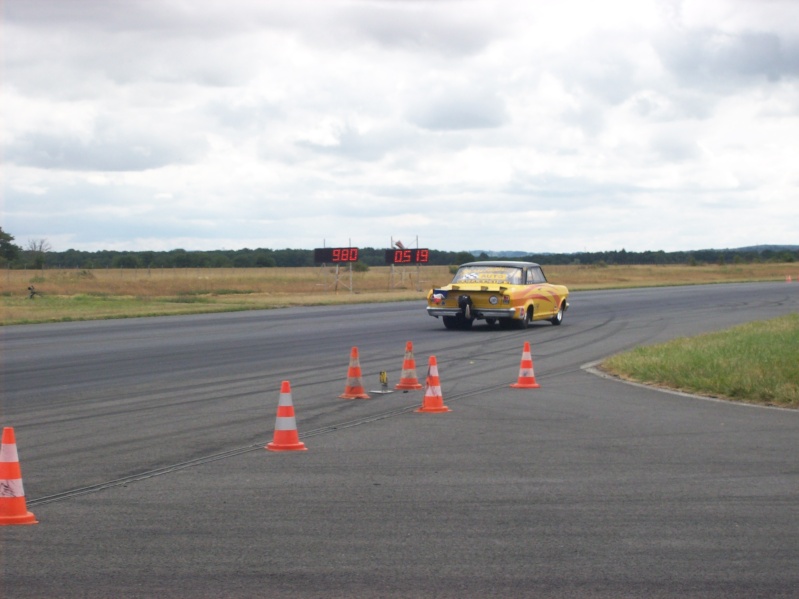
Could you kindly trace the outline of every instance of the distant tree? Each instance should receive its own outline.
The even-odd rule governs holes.
[[[247,251],[238,251],[234,256],[232,260],[234,267],[239,268],[245,268],[254,267],[255,264],[254,257],[251,252]]]
[[[273,254],[277,266],[282,267],[296,267],[313,266],[313,252],[309,250],[304,250],[288,249],[284,249],[274,250]]]
[[[76,268],[144,267],[148,268],[261,267],[314,267],[313,250],[264,248],[233,250],[189,251],[182,249],[163,251],[124,252],[109,250],[90,252],[71,249],[64,252],[53,252],[46,240],[30,242],[26,251],[12,244],[14,237],[0,231],[0,263],[43,267],[45,254],[48,267]],[[689,252],[665,252],[661,250],[638,252],[619,250],[596,252],[530,254],[517,258],[545,265],[571,264],[580,265],[673,264],[687,264],[691,265],[774,262],[799,262],[799,252],[795,246],[775,247],[751,250],[696,250]],[[492,259],[483,251],[477,257],[469,252],[440,251],[430,248],[428,264],[441,266],[458,265],[470,261]],[[359,248],[359,262],[370,267],[385,266],[385,248]]]
[[[14,236],[4,232],[0,226],[0,261],[7,263],[10,263],[17,259],[18,256],[21,251],[21,248],[13,243],[14,240]]]
[[[182,248],[178,248],[170,252],[172,259],[173,265],[178,268],[186,268],[191,266],[191,258],[188,252]]]
[[[112,261],[112,268],[127,269],[134,269],[140,267],[139,257],[135,254],[123,254],[115,257]]]
[[[268,252],[264,251],[257,251],[254,255],[254,262],[257,267],[276,267],[276,262],[273,256],[271,256]]]
[[[139,253],[137,258],[140,264],[145,267],[149,268],[154,265],[155,259],[155,251],[145,251]]]
[[[32,262],[32,267],[38,269],[44,269],[46,254],[51,251],[52,248],[49,242],[45,239],[38,239],[34,240],[29,240],[27,245],[26,252],[29,258]]]
[[[223,254],[217,254],[212,257],[210,262],[210,266],[214,268],[228,268],[234,265],[233,264],[232,260],[227,256]]]

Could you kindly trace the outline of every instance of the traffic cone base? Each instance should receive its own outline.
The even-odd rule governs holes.
[[[300,442],[292,443],[277,443],[273,441],[268,443],[265,447],[267,450],[274,451],[307,451],[307,448],[304,443]]]
[[[30,525],[39,523],[34,514],[27,510],[25,499],[24,498],[14,498],[16,505],[3,503],[3,507],[0,507],[0,511],[5,512],[19,512],[14,515],[0,515],[0,526],[11,525]]]
[[[406,347],[400,380],[395,387],[396,390],[419,390],[423,388],[417,377],[415,359],[413,355],[413,346],[411,341],[407,341]]]
[[[351,351],[350,361],[348,370],[347,381],[344,392],[338,397],[344,399],[370,399],[363,386],[361,369],[359,361],[359,356],[357,347],[353,347]]]
[[[430,356],[429,361],[428,374],[426,384],[425,394],[422,405],[414,411],[420,413],[440,413],[452,411],[443,402],[443,398],[440,385],[440,381],[437,366],[437,362],[435,356]]]
[[[3,431],[0,449],[0,525],[25,525],[38,523],[34,515],[27,509],[14,432],[14,428],[6,427]]]
[[[273,440],[265,446],[265,449],[272,451],[303,451],[307,450],[304,443],[300,442],[297,429],[289,381],[283,381],[281,387]]]
[[[530,346],[529,342],[525,342],[522,356],[518,378],[516,383],[510,384],[510,387],[515,388],[525,388],[527,389],[540,387],[535,378],[533,363],[531,355]]]
[[[414,410],[414,412],[421,413],[440,413],[451,412],[451,409],[444,405],[437,407],[433,406],[423,405],[423,406]]]

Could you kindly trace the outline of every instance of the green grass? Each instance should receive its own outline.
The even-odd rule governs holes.
[[[602,365],[603,370],[627,379],[710,396],[745,402],[795,408],[799,408],[799,314],[792,314],[784,317],[742,325],[725,331],[688,338],[682,338],[657,346],[642,347],[606,360]]]

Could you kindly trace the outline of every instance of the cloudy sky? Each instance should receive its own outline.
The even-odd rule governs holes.
[[[682,250],[799,243],[799,3],[795,0],[148,0],[3,0],[0,4],[0,128],[2,171],[0,226],[21,244],[45,238],[54,250],[278,249],[330,246],[388,247],[392,239],[440,250],[518,250],[536,252]]]

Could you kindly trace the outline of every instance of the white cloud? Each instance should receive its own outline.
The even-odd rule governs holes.
[[[50,0],[5,0],[2,26],[3,188],[2,227],[18,239],[47,238],[55,249],[209,249],[244,247],[316,247],[324,241],[379,247],[400,235],[436,249],[482,249],[544,251],[684,249],[795,242],[799,108],[799,8],[790,0],[636,0],[544,2],[341,0],[290,3],[130,0],[124,3]]]

